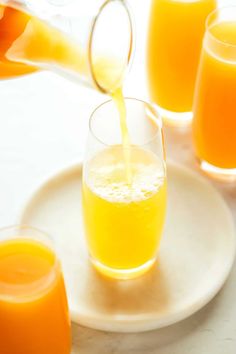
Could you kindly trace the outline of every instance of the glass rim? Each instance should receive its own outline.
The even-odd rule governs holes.
[[[129,22],[131,35],[129,49],[127,57],[127,64],[124,70],[124,72],[126,72],[130,69],[132,62],[134,51],[134,24],[133,17],[131,13],[130,7],[127,3],[126,0],[105,0],[104,2],[99,8],[92,22],[91,27],[88,44],[88,60],[89,68],[92,80],[94,84],[102,93],[107,93],[111,91],[106,90],[99,82],[96,77],[95,70],[94,72],[93,57],[93,49],[92,51],[94,35],[96,30],[96,26],[101,15],[104,9],[106,9],[107,5],[111,4],[113,2],[119,2],[124,8],[127,14]]]
[[[24,223],[22,224],[14,224],[7,226],[0,227],[0,234],[3,232],[13,230],[15,229],[18,230],[24,229],[31,230],[40,234],[45,235],[47,239],[49,239],[52,244],[54,243],[52,238],[50,234],[47,232],[43,230],[33,226]],[[0,242],[2,242],[1,240],[1,234],[0,236]]]
[[[221,40],[214,35],[212,33],[210,30],[213,25],[214,27],[214,24],[211,25],[210,22],[213,16],[217,14],[226,10],[232,10],[232,8],[235,12],[236,14],[236,5],[228,5],[230,6],[225,6],[218,8],[217,8],[214,10],[207,16],[205,24],[205,28],[207,35],[209,35],[214,41],[223,46],[225,46],[229,48],[236,48],[236,44],[228,43]],[[235,23],[236,21],[236,15],[235,17]]]
[[[144,105],[150,108],[150,110],[152,113],[152,117],[151,119],[155,124],[157,128],[154,134],[147,142],[140,144],[130,145],[129,148],[144,147],[152,142],[157,138],[158,134],[161,130],[161,133],[163,128],[163,123],[162,118],[158,110],[158,106],[155,103],[147,102],[143,100],[131,97],[124,97],[124,101],[135,101]],[[114,100],[110,99],[102,103],[97,106],[93,111],[90,116],[89,121],[89,132],[93,137],[98,142],[106,147],[112,147],[116,145],[118,144],[110,144],[106,143],[101,139],[100,139],[94,131],[92,127],[92,123],[96,114],[100,109],[108,104],[112,103],[113,101]]]
[[[49,272],[38,279],[29,283],[17,284],[8,284],[10,283],[0,281],[0,298],[7,298],[9,302],[13,298],[14,301],[23,302],[30,298],[36,297],[50,288],[50,282],[42,286],[41,283],[45,280],[49,280],[52,275],[55,271],[60,265],[60,261],[54,248],[54,243],[51,236],[46,232],[35,227],[25,224],[15,224],[3,227],[0,228],[0,246],[2,242],[21,239],[32,240],[39,244],[44,246],[52,252],[54,257],[53,263],[50,267]],[[24,236],[14,235],[14,231],[21,231],[25,230],[30,231],[37,233],[45,237],[45,239],[50,241],[50,246],[42,240],[38,239],[33,236]],[[26,290],[23,294],[18,295],[18,294],[11,295],[10,292],[12,290]],[[6,237],[2,239],[1,234],[5,232],[12,232],[12,235]],[[1,295],[1,286],[6,289],[9,293]],[[36,288],[35,292],[34,290],[35,286]],[[38,285],[38,292],[37,290]]]

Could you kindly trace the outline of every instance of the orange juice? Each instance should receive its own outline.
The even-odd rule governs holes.
[[[135,146],[130,146],[130,167],[132,175],[131,183],[127,183],[125,162],[123,156],[123,146],[114,146],[104,150],[96,155],[89,163],[87,176],[84,176],[83,187],[83,200],[84,220],[87,239],[92,260],[97,268],[108,275],[114,276],[115,271],[119,276],[121,272],[125,278],[126,270],[128,279],[130,270],[140,269],[140,274],[143,266],[154,262],[159,245],[165,216],[166,204],[166,190],[165,173],[163,163],[151,152]]]
[[[36,70],[36,68],[19,63],[15,63],[7,59],[6,55],[13,42],[23,33],[27,25],[30,18],[28,15],[13,8],[1,4],[0,7],[0,78],[8,78],[32,72]]]
[[[201,60],[196,88],[194,109],[193,134],[196,153],[200,160],[222,169],[236,169],[236,18],[234,22],[230,21],[220,22],[210,26],[206,35]]]
[[[0,242],[0,354],[70,354],[70,328],[67,304],[63,279],[60,267],[55,255],[49,248],[38,242],[27,239],[17,238]]]
[[[205,27],[206,18],[210,12],[214,10],[216,6],[216,0],[152,0],[148,45],[148,80],[150,96],[153,101],[166,110],[179,113],[192,111],[192,107],[194,88],[197,70]]]

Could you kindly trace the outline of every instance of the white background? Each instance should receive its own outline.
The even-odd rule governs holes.
[[[36,186],[48,175],[70,163],[81,159],[84,151],[89,116],[98,103],[105,101],[106,97],[92,91],[76,85],[52,74],[45,72],[19,79],[0,82],[0,226],[5,226],[17,222],[17,218],[23,204]],[[123,335],[99,332],[74,326],[73,330],[75,343],[78,349],[74,352],[84,354],[108,354],[112,353],[123,354],[141,353],[174,354],[234,354],[236,349],[236,273],[234,269],[225,287],[211,303],[197,314],[178,324],[165,329],[142,334]],[[136,54],[133,66],[125,86],[125,95],[147,99],[147,92],[145,84],[145,49],[146,27],[150,0],[129,0],[136,20],[137,43]],[[169,128],[165,130],[168,156],[197,169],[191,151],[191,144],[189,138],[189,130],[179,131]],[[235,185],[225,186],[215,182],[216,186],[226,199],[235,217],[236,213],[236,196]],[[95,1],[89,0],[77,0],[78,5],[89,6]],[[221,1],[222,4],[231,3],[236,5],[235,1]]]

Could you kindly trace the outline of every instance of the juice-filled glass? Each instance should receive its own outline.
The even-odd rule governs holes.
[[[0,350],[2,354],[70,354],[71,346],[70,323],[65,288],[60,263],[53,249],[50,239],[43,233],[36,229],[20,226],[22,227],[13,227],[0,230]]]
[[[205,30],[205,22],[208,15],[216,8],[217,0],[152,0],[150,19],[148,42],[148,58],[147,62],[148,80],[149,89],[151,100],[159,106],[160,111],[167,122],[174,124],[183,123],[189,121],[192,117],[192,107],[195,82],[203,38]]]
[[[110,101],[103,104],[94,111],[91,118],[86,157],[83,172],[83,209],[85,230],[89,252],[93,265],[101,272],[111,277],[122,279],[128,279],[136,277],[147,271],[155,263],[162,233],[166,210],[166,171],[162,132],[162,123],[153,106],[137,99],[125,99],[127,123],[130,141],[130,145],[122,145],[122,136],[120,126],[120,118],[114,102]]]
[[[221,178],[236,178],[236,7],[230,8],[231,7],[217,10],[210,15],[207,22],[207,29],[204,40],[195,93],[193,128],[193,135],[195,150],[197,156],[201,167],[205,172],[213,176]]]

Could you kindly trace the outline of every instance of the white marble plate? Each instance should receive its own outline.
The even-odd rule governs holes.
[[[130,332],[144,331],[166,326],[188,317],[209,302],[222,286],[228,275],[233,263],[235,252],[235,238],[233,222],[229,210],[220,195],[201,177],[187,169],[173,164],[168,164],[168,216],[159,254],[157,266],[144,276],[131,281],[123,281],[111,280],[99,275],[89,264],[83,232],[81,210],[81,165],[78,164],[61,171],[46,181],[33,195],[27,204],[21,216],[21,222],[40,228],[50,233],[55,240],[58,251],[62,261],[68,294],[72,320],[77,323],[97,329],[109,331]]]

